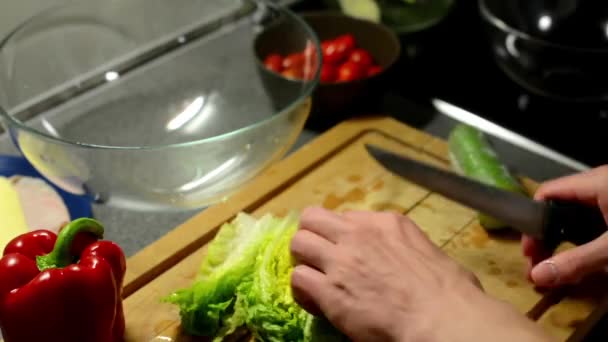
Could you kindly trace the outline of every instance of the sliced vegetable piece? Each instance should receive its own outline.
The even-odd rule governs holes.
[[[271,54],[266,57],[266,58],[264,62],[265,65],[268,69],[277,73],[281,73],[283,70],[283,58],[278,54]]]
[[[236,217],[234,221],[223,225],[213,240],[209,245],[207,254],[191,287],[178,290],[163,300],[166,302],[179,305],[182,327],[188,334],[200,336],[228,336],[244,323],[244,316],[234,316],[234,309],[237,287],[249,278],[255,264],[256,255],[263,249],[264,244],[268,242],[269,231],[276,228],[275,221],[271,216],[264,216],[259,221],[248,215],[241,213]]]
[[[247,311],[247,326],[258,341],[302,341],[308,314],[296,304],[291,293],[290,282],[293,263],[289,248],[290,242],[298,227],[298,221],[294,214],[281,222],[280,226],[275,230],[274,235],[267,237],[272,241],[257,258],[251,286],[244,286],[239,289],[239,296],[244,298],[242,310]]]
[[[367,74],[368,77],[372,77],[376,75],[381,73],[383,69],[379,66],[377,65],[373,65],[375,66],[372,66],[368,69]]]
[[[524,188],[510,172],[506,166],[501,160],[485,136],[483,132],[473,127],[463,124],[459,124],[451,130],[448,140],[449,152],[452,167],[460,174],[483,183],[509,191],[526,195]],[[479,212],[478,217],[480,224],[487,229],[496,229],[507,228],[506,224],[494,218]]]
[[[338,0],[341,8],[343,12],[347,15],[357,18],[367,20],[378,23],[381,21],[381,14],[380,9],[376,0]]]

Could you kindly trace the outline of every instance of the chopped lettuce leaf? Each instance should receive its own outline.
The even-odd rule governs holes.
[[[224,224],[208,247],[207,254],[191,287],[174,292],[165,301],[179,306],[182,327],[186,333],[197,336],[213,337],[214,342],[222,341],[227,337],[243,329],[249,331],[257,341],[321,341],[349,341],[324,318],[314,317],[308,313],[297,304],[292,296],[290,282],[294,263],[289,248],[291,240],[298,228],[298,215],[291,211],[285,218],[277,218],[269,214],[257,220],[251,216],[240,212],[233,222]]]
[[[206,256],[193,285],[189,288],[179,290],[170,295],[165,301],[179,306],[183,329],[189,334],[201,336],[216,336],[220,330],[228,332],[232,331],[238,320],[231,318],[235,301],[237,287],[251,275],[255,261],[256,255],[262,251],[268,232],[277,227],[275,219],[269,215],[257,220],[247,214],[239,214],[233,222],[224,224],[208,247]]]
[[[238,295],[244,298],[242,310],[247,311],[247,325],[257,340],[268,341],[302,341],[308,313],[298,306],[292,297],[290,284],[291,274],[293,263],[289,248],[290,241],[298,227],[298,222],[295,216],[291,215],[284,219],[281,228],[273,232],[273,236],[268,236],[271,241],[257,258],[251,286],[243,288],[247,291],[241,291]]]

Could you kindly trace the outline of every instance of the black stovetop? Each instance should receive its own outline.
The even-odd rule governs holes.
[[[475,0],[459,0],[451,13],[440,25],[421,33],[401,37],[403,53],[398,66],[391,75],[393,81],[388,90],[407,100],[430,108],[430,100],[437,97],[538,142],[572,158],[591,166],[608,163],[608,151],[602,147],[608,138],[608,104],[577,104],[560,102],[537,96],[523,89],[504,74],[494,62]],[[296,10],[322,9],[321,1],[309,0],[296,6]]]

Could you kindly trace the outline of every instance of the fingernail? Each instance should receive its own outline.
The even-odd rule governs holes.
[[[556,264],[552,260],[548,260],[542,262],[535,267],[532,271],[532,276],[534,283],[540,286],[550,286],[556,284],[559,280],[559,271]]]

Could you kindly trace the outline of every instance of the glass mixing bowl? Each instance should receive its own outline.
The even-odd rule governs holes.
[[[296,15],[270,1],[256,0],[133,0],[121,1],[76,2],[41,13],[21,25],[4,39],[0,47],[0,117],[14,144],[40,173],[66,191],[91,197],[99,203],[138,210],[198,208],[224,199],[286,153],[301,132],[310,110],[312,92],[319,80],[318,65],[312,61],[321,59],[318,39],[312,30]],[[315,55],[305,61],[314,76],[279,90],[265,85],[254,49],[255,38],[268,28],[279,24],[291,27],[289,34],[281,38],[291,41],[295,51],[301,51],[309,44],[316,46]]]
[[[480,0],[479,4],[482,19],[488,34],[493,54],[500,68],[514,81],[528,91],[550,98],[570,102],[600,102],[608,100],[608,36],[608,8],[604,1],[584,0]]]

